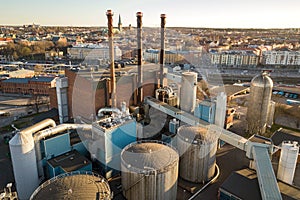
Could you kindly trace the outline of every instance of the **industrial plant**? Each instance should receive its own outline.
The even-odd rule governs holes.
[[[226,129],[228,120],[233,112],[227,106],[227,96],[224,90],[214,94],[209,94],[204,86],[199,86],[199,81],[206,82],[205,77],[195,71],[188,71],[181,74],[169,73],[165,64],[165,45],[166,14],[161,14],[161,47],[159,64],[148,64],[144,62],[142,53],[143,13],[137,11],[137,64],[124,74],[116,75],[119,70],[115,65],[112,11],[107,10],[110,74],[105,74],[97,68],[73,69],[66,69],[65,77],[57,79],[55,91],[60,124],[51,119],[44,120],[18,132],[9,142],[11,156],[17,193],[20,200],[57,199],[125,199],[132,200],[139,199],[166,200],[183,199],[178,193],[179,186],[186,191],[190,184],[201,186],[198,190],[193,192],[188,199],[195,199],[207,187],[218,179],[223,170],[216,164],[216,153],[226,143],[245,152],[245,156],[250,160],[249,168],[254,171],[258,179],[259,197],[264,200],[283,200],[278,181],[288,184],[292,187],[300,146],[294,141],[286,141],[280,146],[275,145],[264,137],[266,130],[272,124],[275,107],[271,100],[273,81],[267,73],[259,74],[252,79],[247,114],[247,130],[253,136],[247,139]],[[241,199],[229,193],[225,186],[219,190],[219,199]],[[281,152],[277,175],[274,172],[271,161],[272,154]],[[117,182],[116,188],[112,189],[111,182]]]

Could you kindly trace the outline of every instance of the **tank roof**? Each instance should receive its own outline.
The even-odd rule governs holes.
[[[251,85],[259,87],[273,87],[273,82],[272,80],[267,73],[263,72],[265,73],[262,73],[254,77],[251,82]]]
[[[200,144],[211,143],[215,142],[219,135],[214,131],[206,128],[195,126],[182,125],[178,130],[178,137],[179,137],[185,141],[188,142],[195,144]]]
[[[61,176],[55,177],[46,182],[39,187],[32,196],[31,199],[33,200],[44,199],[42,200],[63,199],[79,199],[83,200],[94,199],[110,199],[111,192],[108,184],[103,177],[94,174],[74,174],[76,175],[68,174],[64,174]]]
[[[139,141],[139,142],[131,144],[124,148],[121,155],[122,162],[127,168],[140,173],[144,173],[156,171],[157,172],[162,172],[166,170],[173,165],[179,161],[179,156],[176,150],[172,147],[164,143],[156,141]]]

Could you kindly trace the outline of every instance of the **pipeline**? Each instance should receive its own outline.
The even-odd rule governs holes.
[[[173,95],[173,89],[171,87],[165,86],[165,87],[157,89],[156,92],[156,99],[158,99],[159,92],[166,92],[164,93],[168,94],[169,97]]]
[[[92,129],[92,125],[88,124],[60,124],[60,125],[37,132],[33,137],[35,146],[36,157],[38,169],[38,173],[39,177],[44,177],[42,162],[42,158],[40,146],[40,140],[41,140],[47,137],[63,132],[67,130],[73,130],[77,129],[86,130],[90,130]]]
[[[20,134],[22,135],[26,135],[35,133],[49,126],[54,127],[56,126],[56,124],[54,120],[50,119],[46,119],[42,121],[21,131]]]
[[[217,164],[216,165],[216,169],[217,171],[215,177],[212,178],[214,179],[212,179],[206,184],[201,188],[193,195],[187,200],[192,200],[196,198],[194,197],[196,197],[208,186],[216,181],[220,174],[220,170]]]
[[[99,117],[103,116],[103,112],[113,112],[119,114],[117,115],[121,115],[123,113],[117,108],[102,108],[98,110],[98,115],[97,113],[98,117]]]

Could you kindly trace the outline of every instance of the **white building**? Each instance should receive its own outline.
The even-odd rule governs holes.
[[[109,60],[109,48],[108,46],[92,44],[79,44],[81,45],[76,45],[70,48],[68,48],[68,54],[69,54],[71,59],[99,60],[101,59],[104,60]],[[117,45],[114,48],[114,56],[115,60],[117,60],[121,59],[122,55],[122,52]]]
[[[264,51],[262,54],[262,64],[269,65],[300,65],[300,51]]]
[[[259,57],[251,51],[231,50],[232,51],[213,52],[210,53],[211,59],[211,64],[216,65],[236,66],[255,66],[257,65],[259,61]]]

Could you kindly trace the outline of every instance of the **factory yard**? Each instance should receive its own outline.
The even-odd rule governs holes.
[[[232,171],[238,170],[244,168],[248,166],[249,161],[246,157],[244,152],[230,145],[225,145],[217,151],[217,163],[220,168],[220,175],[216,182],[209,186],[194,199],[203,199],[212,200],[217,199],[218,189],[225,179],[230,175]],[[12,182],[14,183],[11,161],[8,156],[9,150],[8,145],[4,143],[3,136],[1,134],[0,141],[0,152],[1,150],[0,159],[0,194],[7,183]],[[199,184],[190,183],[182,180],[179,180],[178,190],[177,195],[177,200],[184,200],[189,198],[193,195],[188,191],[186,187],[189,187],[195,192],[199,189]],[[120,183],[121,178],[116,180],[110,183],[112,189],[114,193],[114,199],[125,199],[121,194],[117,187]],[[185,188],[181,187],[185,184],[188,184]]]

